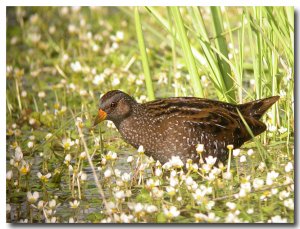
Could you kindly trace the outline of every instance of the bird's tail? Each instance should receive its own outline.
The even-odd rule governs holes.
[[[257,120],[259,120],[262,116],[280,97],[281,96],[273,96],[271,97],[254,101],[243,104],[238,105],[238,108],[243,115],[252,117],[256,119]]]

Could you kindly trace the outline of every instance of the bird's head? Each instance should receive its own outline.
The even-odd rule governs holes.
[[[132,106],[135,102],[136,103],[134,99],[132,97],[125,93],[121,91],[117,90],[112,90],[103,95],[99,101],[98,114],[94,122],[94,126],[103,121],[104,120],[110,120],[114,122],[115,124],[118,123],[124,119],[129,116],[132,110]]]

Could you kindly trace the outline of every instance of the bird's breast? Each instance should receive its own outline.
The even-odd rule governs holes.
[[[157,130],[161,127],[155,123],[151,120],[134,117],[129,117],[121,122],[118,128],[119,131],[125,141],[130,144],[136,148],[137,148],[141,145],[144,147],[145,151],[151,153],[156,151],[156,143],[159,142],[159,138],[163,138],[162,134]]]

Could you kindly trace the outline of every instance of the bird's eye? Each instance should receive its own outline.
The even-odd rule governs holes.
[[[112,102],[110,106],[111,106],[111,108],[115,107],[116,106],[116,102]]]

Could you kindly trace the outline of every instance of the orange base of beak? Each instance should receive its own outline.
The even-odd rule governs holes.
[[[100,109],[98,111],[98,115],[96,117],[94,121],[94,126],[95,126],[101,122],[106,119],[107,115],[107,113]]]

